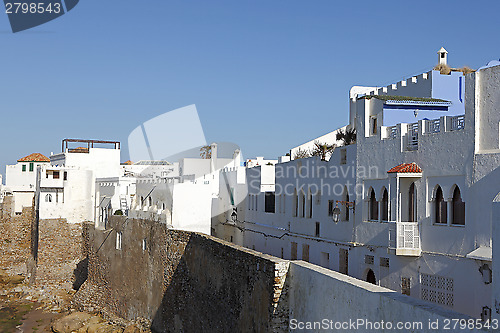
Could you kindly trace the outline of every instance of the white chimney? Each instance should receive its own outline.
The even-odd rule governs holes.
[[[447,55],[448,53],[444,47],[440,47],[442,48],[437,52],[438,54],[438,63],[441,64],[447,65]]]
[[[211,168],[210,172],[212,173],[216,171],[217,167],[217,154],[218,156],[217,148],[217,144],[215,143],[213,143],[209,146],[211,146]]]

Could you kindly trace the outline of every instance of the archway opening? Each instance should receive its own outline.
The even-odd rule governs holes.
[[[372,269],[369,269],[366,276],[366,282],[373,283],[371,284],[376,284],[376,279],[375,274]]]

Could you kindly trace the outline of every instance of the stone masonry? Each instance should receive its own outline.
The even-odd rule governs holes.
[[[85,224],[84,229],[88,259],[88,278],[74,298],[81,309],[88,311],[100,311],[131,320],[140,317],[150,320],[152,330],[158,332],[283,332],[288,330],[288,311],[281,301],[284,295],[285,278],[288,268],[287,261],[237,246],[207,235],[169,229],[163,224],[142,220],[135,220],[113,216],[107,230],[96,230],[92,224]],[[121,234],[121,244],[117,239]]]

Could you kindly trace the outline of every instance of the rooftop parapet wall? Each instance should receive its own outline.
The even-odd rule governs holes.
[[[443,75],[438,71],[433,70],[404,80],[402,80],[384,87],[369,88],[363,91],[359,94],[351,93],[351,102],[355,102],[356,99],[365,95],[372,96],[382,95],[395,96],[407,96],[425,98],[437,98],[446,100],[452,102],[449,108],[449,115],[464,114],[465,84],[465,80],[466,76],[461,72],[453,72],[448,75]]]
[[[354,101],[363,95],[385,95],[402,96],[425,97],[432,97],[432,79],[433,71],[429,71],[407,79],[399,81],[396,83],[391,84],[384,87],[375,87],[363,94],[356,94],[355,96],[351,96],[351,100]]]

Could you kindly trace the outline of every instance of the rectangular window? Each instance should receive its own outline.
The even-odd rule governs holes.
[[[275,213],[275,192],[265,192],[265,212],[268,213]]]
[[[26,170],[26,166],[24,163],[22,166],[22,172],[25,172]]]
[[[328,216],[333,216],[333,211],[335,207],[335,203],[334,200],[329,200],[328,203]]]
[[[346,164],[347,162],[346,149],[341,149],[340,152],[340,164]]]
[[[402,294],[410,296],[411,282],[410,278],[408,277],[402,277],[401,280],[401,292]]]
[[[377,133],[377,118],[375,117],[370,118],[372,119],[372,135],[376,135]]]
[[[384,257],[380,258],[380,266],[383,267],[389,267],[389,258],[382,258]]]
[[[297,243],[295,242],[291,242],[291,260],[296,260],[297,258]]]
[[[365,264],[369,264],[370,265],[374,264],[374,256],[370,255],[365,255]]]
[[[116,235],[116,248],[117,250],[121,250],[122,248],[122,232],[117,232]]]
[[[59,179],[59,175],[60,177],[59,172],[59,171],[53,171],[53,179]]]
[[[67,173],[65,170],[63,176],[65,178],[63,178],[65,182],[67,179]]]
[[[320,222],[316,222],[315,225],[315,237],[320,237]]]
[[[326,268],[330,268],[329,259],[329,253],[323,252],[321,252],[321,266]]]
[[[309,245],[307,244],[303,244],[302,247],[302,260],[309,262]]]
[[[348,250],[346,249],[341,249],[343,248],[339,249],[339,272],[344,274],[348,275]]]
[[[34,171],[34,163],[32,162],[30,162],[29,167],[29,171],[32,172]]]

